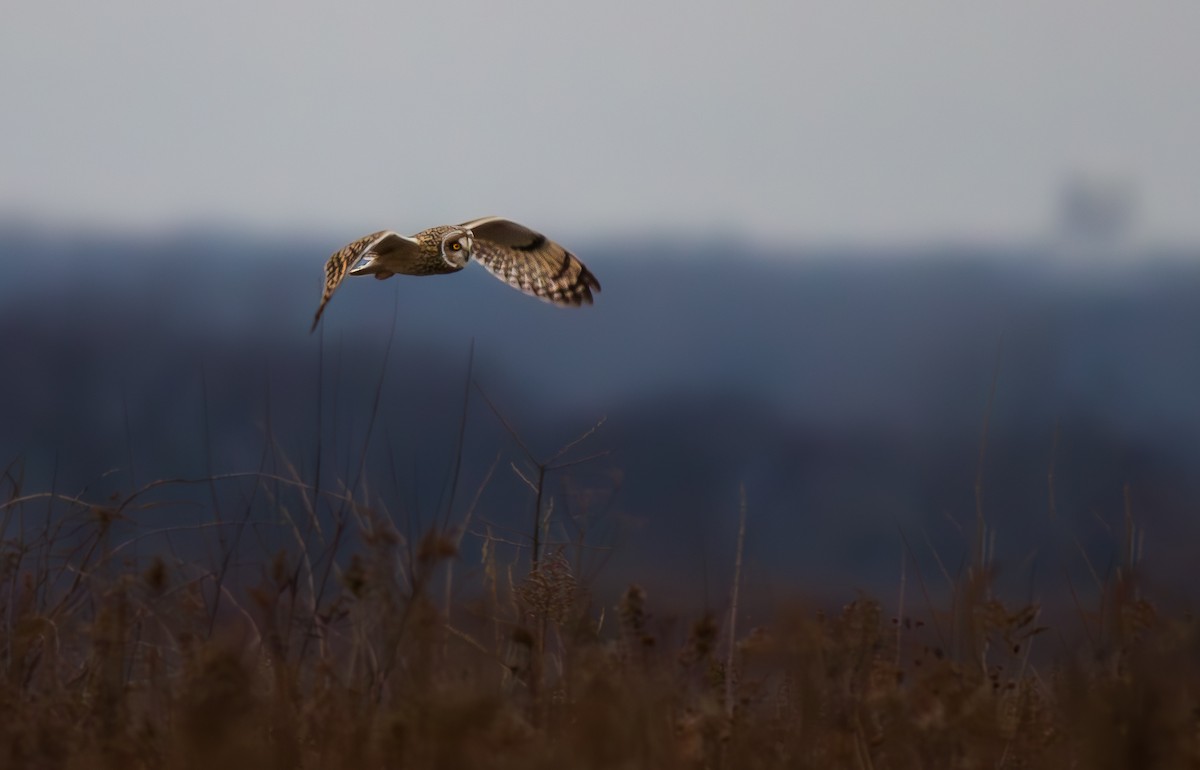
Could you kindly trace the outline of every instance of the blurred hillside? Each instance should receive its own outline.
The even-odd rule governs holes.
[[[319,334],[308,335],[326,255],[342,244],[335,238],[269,238],[197,231],[142,237],[9,228],[0,233],[0,463],[16,460],[26,487],[125,492],[154,479],[259,469],[268,439],[305,474],[350,483],[369,431],[366,477],[389,510],[427,523],[446,513],[472,338],[475,381],[536,455],[546,457],[605,417],[605,423],[571,457],[611,453],[550,477],[557,513],[590,522],[615,549],[609,570],[721,592],[726,585],[739,482],[745,483],[752,513],[748,550],[756,586],[895,585],[903,531],[922,560],[936,550],[952,573],[971,544],[981,431],[995,383],[982,471],[982,501],[1005,577],[1035,590],[1041,575],[1083,571],[1078,549],[1086,549],[1102,573],[1114,558],[1126,504],[1147,532],[1145,563],[1165,583],[1189,571],[1200,499],[1200,345],[1200,263],[1189,254],[1155,255],[1120,265],[1057,262],[1043,250],[944,246],[900,251],[804,250],[792,255],[741,248],[733,241],[685,245],[623,240],[572,245],[604,284],[595,306],[578,312],[556,309],[503,287],[478,266],[445,278],[348,281],[331,303]],[[480,497],[479,515],[498,526],[522,527],[534,503],[509,465],[529,466],[477,389],[469,396],[462,469],[452,520],[459,518],[499,451],[497,469]],[[376,420],[370,414],[382,371],[383,394]]]

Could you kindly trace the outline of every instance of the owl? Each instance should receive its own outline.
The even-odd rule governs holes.
[[[379,231],[355,241],[331,255],[326,264],[324,291],[310,331],[315,331],[327,303],[346,276],[371,275],[380,280],[399,274],[418,276],[451,273],[462,270],[473,257],[498,278],[521,291],[557,305],[576,306],[593,303],[593,292],[600,292],[600,283],[576,256],[543,235],[505,218],[492,216],[476,219],[457,225],[436,226],[406,237],[390,230]]]

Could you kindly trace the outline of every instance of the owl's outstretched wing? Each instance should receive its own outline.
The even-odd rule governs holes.
[[[326,305],[342,281],[353,270],[354,274],[374,274],[382,279],[387,277],[392,273],[376,269],[372,269],[375,261],[381,256],[400,249],[415,249],[420,248],[415,240],[389,230],[385,230],[368,235],[349,244],[331,255],[327,261],[325,268],[325,282],[322,297],[309,333],[315,330]]]
[[[600,292],[600,284],[579,259],[560,245],[541,234],[509,220],[499,217],[486,217],[463,223],[462,226],[471,230],[474,242],[472,256],[485,266],[492,274],[521,291],[558,305],[577,306],[593,303],[593,292]]]

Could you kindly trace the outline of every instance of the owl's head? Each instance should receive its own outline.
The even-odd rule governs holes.
[[[441,257],[452,267],[461,269],[465,267],[470,258],[473,245],[473,237],[470,230],[458,227],[448,229],[442,236],[440,250]]]

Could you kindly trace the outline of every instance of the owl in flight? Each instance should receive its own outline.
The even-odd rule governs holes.
[[[331,296],[346,276],[371,275],[380,280],[399,274],[422,276],[456,272],[463,269],[472,257],[482,263],[493,275],[526,293],[558,305],[577,306],[593,303],[593,292],[600,292],[600,283],[574,255],[541,234],[509,220],[495,216],[476,219],[457,225],[436,226],[406,237],[390,230],[379,231],[355,241],[334,253],[327,261],[323,294],[312,325],[313,332]]]

